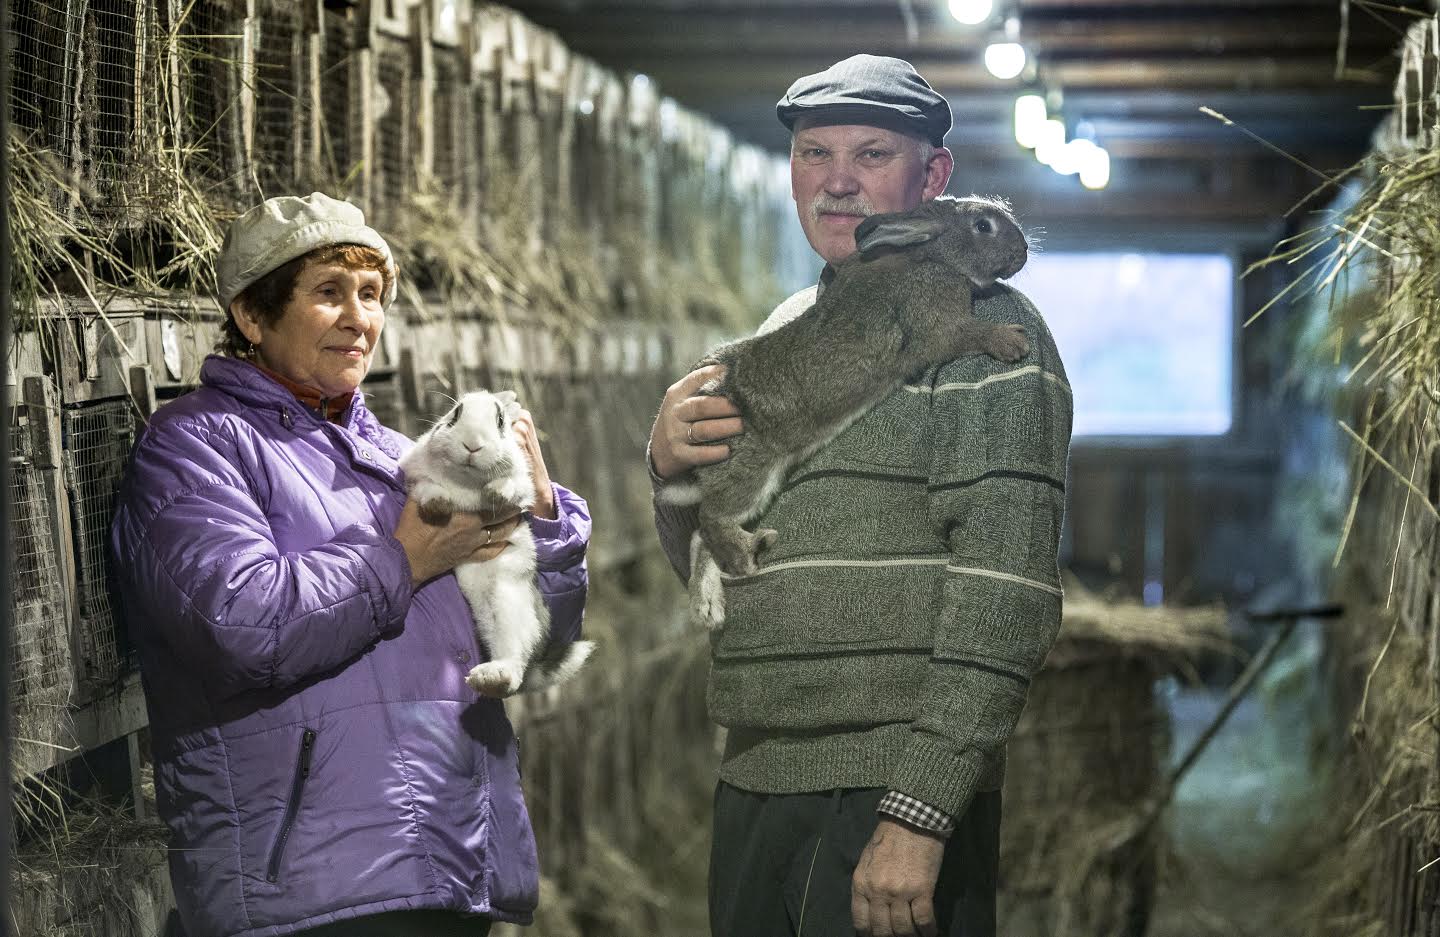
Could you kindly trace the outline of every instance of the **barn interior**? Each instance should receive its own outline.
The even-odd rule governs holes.
[[[514,387],[536,416],[552,475],[588,499],[595,519],[586,628],[601,650],[572,686],[506,703],[523,745],[525,793],[539,842],[542,904],[530,933],[551,937],[707,934],[705,884],[718,731],[705,712],[709,646],[655,537],[645,446],[660,398],[713,345],[751,332],[782,298],[814,282],[822,266],[798,224],[777,100],[794,80],[859,52],[905,58],[951,105],[952,194],[1007,198],[1034,248],[1013,284],[1033,299],[1056,339],[1075,398],[1060,560],[1065,622],[1009,747],[998,932],[1009,936],[1430,935],[1440,928],[1436,658],[1440,643],[1440,221],[1440,18],[1426,0],[221,0],[9,0],[5,55],[6,573],[10,865],[9,926],[18,935],[178,934],[154,799],[144,695],[104,545],[126,456],[151,413],[194,388],[219,331],[214,265],[228,222],[266,196],[320,190],[357,203],[398,253],[401,292],[363,392],[381,422],[415,437],[465,389]]]

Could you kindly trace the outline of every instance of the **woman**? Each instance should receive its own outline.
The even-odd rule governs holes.
[[[139,650],[149,711],[159,811],[171,830],[170,872],[188,936],[486,934],[492,920],[529,923],[538,896],[535,846],[519,783],[516,741],[501,704],[467,688],[464,676],[481,658],[471,613],[449,571],[461,561],[493,559],[518,523],[530,523],[539,551],[540,583],[558,640],[577,638],[586,594],[585,549],[591,524],[584,500],[549,480],[528,414],[517,424],[532,463],[538,499],[530,517],[457,515],[442,527],[423,522],[407,499],[397,461],[409,441],[375,422],[359,392],[395,292],[396,269],[387,246],[354,206],[319,194],[271,199],[235,220],[219,264],[220,299],[229,316],[218,354],[205,359],[200,388],[157,411],[135,449],[112,532],[130,631]]]

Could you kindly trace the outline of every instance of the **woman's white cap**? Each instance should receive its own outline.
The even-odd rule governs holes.
[[[396,296],[396,266],[388,244],[375,230],[366,225],[362,210],[350,203],[314,191],[307,197],[281,196],[268,199],[236,218],[227,231],[217,265],[217,290],[222,310],[228,311],[231,302],[246,288],[280,266],[317,248],[340,244],[355,244],[375,249],[383,254],[391,275],[389,288],[381,300],[387,308]]]

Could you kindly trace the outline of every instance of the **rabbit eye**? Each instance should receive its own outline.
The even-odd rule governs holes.
[[[503,433],[505,427],[503,410],[498,402],[496,403],[497,419],[497,431]]]
[[[978,233],[987,234],[994,232],[994,224],[987,218],[980,218],[974,224],[974,230]]]
[[[456,405],[452,412],[449,420],[447,426],[452,427],[456,425],[463,409],[463,403],[461,403]]]

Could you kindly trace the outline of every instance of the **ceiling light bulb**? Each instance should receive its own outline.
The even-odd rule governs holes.
[[[951,14],[959,23],[966,25],[978,25],[989,19],[993,11],[993,0],[949,0],[948,6]]]
[[[987,46],[983,55],[985,67],[996,79],[1007,80],[1017,77],[1024,69],[1026,62],[1026,54],[1023,46],[1015,42],[996,42]]]
[[[1069,141],[1058,151],[1054,160],[1051,164],[1051,168],[1061,175],[1074,175],[1080,172],[1085,165],[1091,151],[1097,148],[1090,140],[1078,138]]]
[[[1040,130],[1035,149],[1036,158],[1045,165],[1052,165],[1054,161],[1065,144],[1066,135],[1064,122],[1058,119],[1052,118],[1045,121]]]
[[[1046,105],[1043,96],[1036,94],[1025,94],[1016,98],[1014,109],[1014,132],[1017,143],[1026,148],[1034,148],[1040,140],[1047,117]]]
[[[1080,181],[1088,189],[1096,190],[1105,188],[1110,178],[1110,160],[1108,152],[1102,148],[1097,146],[1087,154],[1085,163],[1080,170]]]

